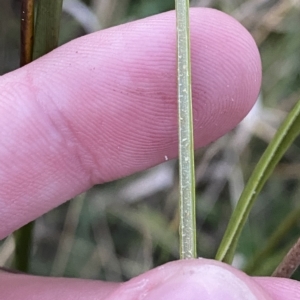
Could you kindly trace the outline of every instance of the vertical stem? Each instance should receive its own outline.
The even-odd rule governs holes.
[[[291,277],[294,272],[298,267],[300,264],[300,237],[290,250],[276,269],[272,275],[274,277],[282,277],[287,278]]]
[[[33,42],[34,34],[34,0],[22,0],[21,5],[21,38],[20,61],[20,67],[24,66],[32,61]],[[28,272],[29,266],[29,259],[31,251],[32,232],[34,226],[34,222],[30,222],[15,232],[14,236],[15,238],[15,248],[14,267],[18,270],[24,272]]]
[[[189,0],[176,0],[177,35],[177,53],[178,75],[178,104],[179,126],[179,149],[180,189],[180,255],[181,259],[196,258],[196,232],[195,209],[195,187],[194,164],[193,126],[192,105],[191,78],[190,47],[189,18]]]
[[[34,29],[34,0],[22,0],[21,7],[21,46],[20,65],[21,67],[31,62],[32,60],[33,41]]]

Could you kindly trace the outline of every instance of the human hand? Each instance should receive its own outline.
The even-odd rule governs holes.
[[[72,41],[29,65],[0,78],[0,181],[0,238],[3,238],[21,226],[87,189],[93,185],[131,174],[164,161],[165,156],[175,158],[177,153],[176,55],[175,13],[164,14],[106,30]],[[229,266],[212,260],[200,259],[173,262],[145,273],[124,284],[61,278],[47,278],[0,272],[1,294],[2,299],[197,299],[297,299],[300,294],[300,285],[292,280],[273,278],[252,278]],[[191,9],[191,27],[195,132],[195,147],[204,146],[232,129],[248,112],[257,98],[261,79],[260,59],[256,46],[250,35],[238,22],[218,11],[206,9]]]

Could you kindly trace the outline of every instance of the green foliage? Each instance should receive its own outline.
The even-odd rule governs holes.
[[[249,215],[251,209],[256,199],[262,188],[283,155],[300,133],[300,101],[298,101],[293,109],[289,114],[279,129],[261,158],[253,172],[243,192],[232,216],[217,254],[216,259],[230,263],[232,262],[236,247],[239,237]]]
[[[63,0],[54,0],[50,1],[46,0],[39,0],[37,3],[37,10],[35,30],[35,36],[33,54],[33,58],[36,59],[42,56],[56,48],[58,44],[59,36],[60,23],[62,10],[62,4]]]
[[[175,9],[175,1],[173,0],[163,0],[165,1],[157,0],[151,0],[153,1],[145,0],[131,0],[131,2],[129,6],[129,15],[133,15],[135,17],[139,18],[143,18],[152,15],[170,10]]]

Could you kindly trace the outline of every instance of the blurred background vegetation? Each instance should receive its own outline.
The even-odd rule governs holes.
[[[156,266],[178,258],[178,192],[177,161],[173,160],[146,171],[120,180],[97,186],[39,218],[35,224],[30,270],[32,274],[88,278],[119,281],[128,279]],[[191,6],[212,7],[224,11],[239,20],[251,33],[259,46],[263,67],[263,81],[261,93],[257,104],[247,118],[233,131],[207,147],[196,151],[197,202],[198,255],[213,259],[234,206],[250,174],[283,118],[300,96],[300,40],[299,36],[300,2],[296,0],[191,0]],[[260,195],[242,235],[234,262],[236,266],[255,274],[270,275],[288,248],[299,236],[300,222],[300,156],[298,139],[282,160]],[[64,0],[64,11],[61,26],[60,44],[94,31],[174,9],[174,0]],[[0,76],[19,67],[19,32],[20,0],[0,0]],[[15,242],[11,236],[0,243],[0,266],[11,267]],[[251,269],[253,260],[259,251],[263,251],[268,239],[287,217],[289,221],[285,226],[286,230],[279,236],[275,237],[272,250],[263,254],[263,258]],[[293,277],[300,279],[300,272]]]

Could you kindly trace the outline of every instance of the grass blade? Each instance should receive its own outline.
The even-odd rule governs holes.
[[[244,225],[252,207],[259,193],[275,167],[283,155],[296,138],[300,133],[300,101],[298,101],[295,106],[289,114],[280,127],[258,163],[251,176],[242,194],[230,220],[226,231],[216,256],[216,259],[224,262],[231,263],[236,248],[237,242],[242,231]]]
[[[29,260],[31,252],[32,233],[33,231],[34,226],[34,222],[30,222],[22,227],[14,233],[15,243],[14,264],[15,269],[25,273],[29,271]]]
[[[178,104],[179,126],[179,148],[180,206],[180,255],[181,259],[196,258],[196,232],[195,209],[195,187],[194,164],[193,128],[192,104],[191,81],[190,45],[189,20],[189,0],[176,0],[177,35],[177,53],[178,75]]]
[[[42,56],[56,48],[58,44],[59,32],[61,15],[62,11],[62,4],[63,0],[39,0],[37,6],[37,13],[35,31],[35,37],[33,54],[33,58],[36,59]]]

